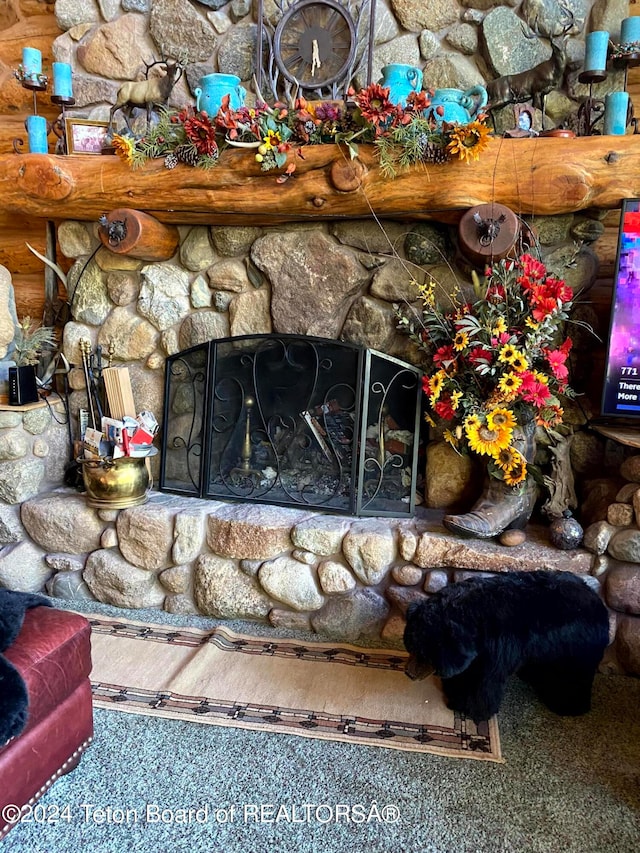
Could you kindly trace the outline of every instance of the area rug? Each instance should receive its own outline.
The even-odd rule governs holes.
[[[342,643],[310,643],[237,634],[224,627],[206,630],[119,620],[101,615],[85,614],[91,623],[93,667],[91,678],[96,707],[196,722],[466,758],[502,761],[496,719],[477,725],[446,708],[437,678],[412,683],[403,672],[406,654],[394,650],[361,648]]]

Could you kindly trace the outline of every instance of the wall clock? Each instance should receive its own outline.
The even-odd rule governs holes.
[[[284,14],[277,25],[274,36],[274,56],[279,69],[285,77],[302,88],[313,89],[329,85],[344,75],[352,64],[356,53],[357,39],[355,23],[348,10],[336,0],[301,0]]]
[[[264,70],[271,91],[281,98],[288,98],[298,90],[304,90],[307,96],[331,98],[343,97],[356,74],[362,69],[366,70],[366,80],[370,82],[372,58],[371,53],[375,20],[375,0],[275,0],[276,15],[267,20],[264,14],[263,0],[258,0],[258,36],[256,48],[256,81],[260,89]],[[266,68],[263,67],[263,38],[268,50]]]

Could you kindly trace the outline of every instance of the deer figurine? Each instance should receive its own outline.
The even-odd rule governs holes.
[[[569,32],[574,24],[573,11],[562,5],[561,10],[567,21],[558,35],[550,35],[551,57],[526,71],[505,75],[488,82],[486,86],[489,97],[488,110],[493,111],[512,103],[522,103],[531,100],[534,107],[541,110],[544,123],[544,100],[547,94],[557,88],[562,81],[567,63],[566,44]],[[537,37],[535,22],[534,32],[530,35],[525,32],[525,36],[530,39]]]
[[[134,107],[146,107],[147,115],[147,125],[149,125],[153,107],[166,105],[172,90],[179,79],[184,69],[184,64],[179,60],[168,59],[170,60],[157,60],[149,64],[145,62],[146,70],[146,80],[126,82],[119,87],[115,103],[110,109],[109,128],[111,128],[115,112],[122,109],[128,128],[130,115]],[[166,74],[162,77],[148,78],[150,69],[156,65],[165,65]]]

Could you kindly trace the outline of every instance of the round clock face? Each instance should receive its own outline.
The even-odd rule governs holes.
[[[314,89],[329,85],[344,75],[354,58],[356,50],[356,30],[351,14],[336,0],[302,0],[287,11],[277,25],[274,36],[274,48],[276,62],[282,74],[292,82],[297,83],[301,88]]]

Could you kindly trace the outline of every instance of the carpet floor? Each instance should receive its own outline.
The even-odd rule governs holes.
[[[513,679],[499,716],[504,762],[454,760],[443,756],[215,726],[95,709],[95,740],[74,772],[60,779],[39,803],[44,808],[10,832],[1,846],[3,853],[114,853],[123,849],[135,853],[390,853],[636,853],[640,846],[640,679],[598,675],[594,688],[592,712],[579,718],[559,718],[540,705],[526,685]],[[211,627],[211,621],[147,612],[120,611],[90,602],[87,611],[176,625]],[[235,622],[229,629],[269,637],[269,627]]]

